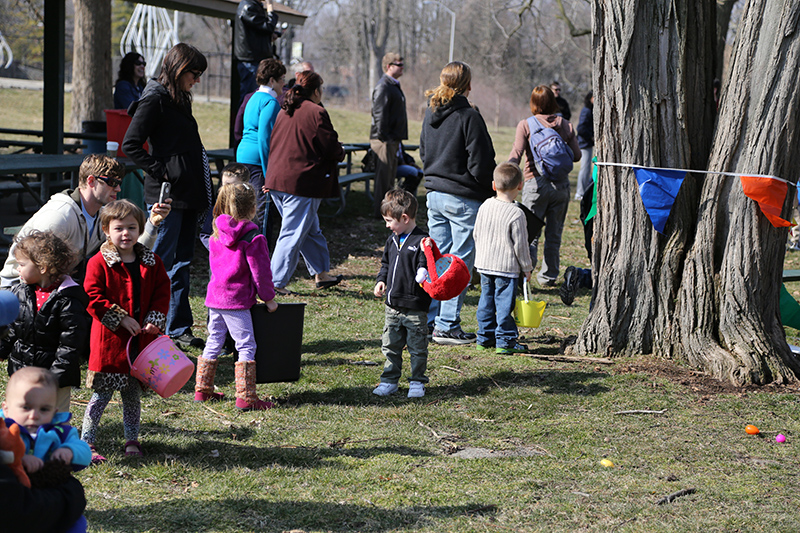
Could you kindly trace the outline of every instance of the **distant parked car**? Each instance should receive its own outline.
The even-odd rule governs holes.
[[[350,92],[348,88],[343,86],[336,85],[326,86],[325,90],[326,96],[330,98],[345,98],[349,96]]]

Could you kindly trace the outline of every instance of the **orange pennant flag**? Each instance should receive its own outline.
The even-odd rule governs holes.
[[[788,184],[784,181],[764,177],[742,176],[740,178],[745,195],[757,202],[762,212],[775,227],[786,227],[794,225],[781,217],[781,213],[788,189]]]

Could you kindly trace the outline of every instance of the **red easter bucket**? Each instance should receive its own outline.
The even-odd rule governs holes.
[[[127,355],[131,370],[131,375],[147,385],[163,398],[168,398],[173,395],[185,385],[194,373],[194,365],[184,353],[176,347],[172,340],[166,334],[158,337],[141,350],[135,361],[131,362],[130,357],[130,344],[132,337],[128,342]]]

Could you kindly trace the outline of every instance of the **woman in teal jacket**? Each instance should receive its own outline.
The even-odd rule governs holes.
[[[266,222],[267,194],[263,189],[269,155],[271,134],[280,108],[278,100],[278,91],[282,90],[285,80],[286,69],[282,63],[275,59],[264,59],[259,63],[256,78],[259,88],[248,101],[243,116],[243,135],[236,154],[237,162],[244,164],[250,172],[250,182],[256,191],[257,197],[257,223],[262,232],[266,235]]]

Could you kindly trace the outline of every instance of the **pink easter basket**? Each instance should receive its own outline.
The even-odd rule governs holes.
[[[127,350],[127,355],[131,370],[131,375],[148,386],[163,398],[169,398],[185,385],[194,373],[194,366],[190,359],[180,350],[176,347],[172,340],[166,335],[161,335],[141,350],[135,361],[131,362],[130,357],[130,343],[133,337],[128,341]]]

